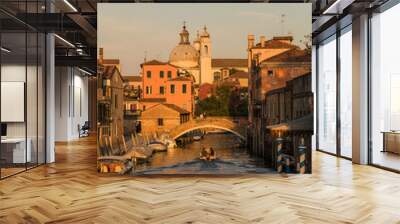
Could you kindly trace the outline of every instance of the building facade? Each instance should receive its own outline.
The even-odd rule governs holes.
[[[119,71],[118,67],[114,65],[110,66],[104,66],[99,64],[100,67],[98,77],[98,88],[97,92],[98,112],[98,135],[101,136],[105,135],[108,136],[115,137],[123,135],[124,111],[124,96],[123,79]]]
[[[225,58],[221,59],[217,58],[212,58],[212,44],[211,37],[205,25],[201,32],[197,32],[197,36],[191,45],[189,34],[185,24],[180,33],[180,43],[171,50],[169,58],[169,63],[177,68],[182,72],[189,73],[194,79],[194,85],[199,86],[206,83],[213,84],[215,75],[221,74],[223,70],[231,70],[233,69],[243,71],[248,71],[247,59],[233,59]],[[226,75],[230,75],[227,72]]]
[[[263,105],[265,102],[266,94],[269,92],[286,86],[286,82],[306,73],[311,71],[311,56],[309,51],[300,48],[292,43],[293,38],[289,36],[279,37],[275,37],[270,40],[266,40],[264,36],[260,36],[260,43],[255,44],[254,35],[248,35],[248,51],[249,71],[248,90],[249,104],[248,108],[249,116],[248,142],[251,152],[256,155],[264,157],[266,161],[271,163],[271,153],[267,152],[266,148],[271,147],[265,142],[270,142],[270,139],[266,139],[266,115],[263,111]]]
[[[125,114],[130,113],[134,113],[138,111],[139,109],[139,100],[141,97],[143,90],[142,83],[143,85],[142,77],[140,76],[125,76],[123,77],[124,83],[124,105]]]
[[[265,98],[262,102],[262,118],[265,125],[264,133],[261,133],[264,149],[262,153],[265,154],[266,162],[273,167],[277,167],[277,161],[276,146],[274,142],[278,136],[284,138],[286,143],[283,149],[283,153],[294,161],[294,165],[299,163],[299,155],[298,146],[300,141],[304,141],[306,159],[305,162],[305,171],[311,174],[311,144],[313,132],[313,112],[314,112],[312,87],[311,82],[311,73],[306,73],[288,81],[283,87],[271,90],[265,94]],[[292,170],[296,170],[296,167],[292,166]]]
[[[142,112],[141,116],[142,124],[142,134],[161,133],[167,133],[174,128],[181,124],[190,120],[190,112],[183,109],[173,104],[162,103],[164,104],[158,104]]]
[[[193,113],[194,111],[194,106],[193,83],[192,79],[188,77],[177,77],[167,81],[166,97],[166,101],[168,104],[172,104],[177,106],[189,112],[189,113]]]
[[[174,66],[168,63],[161,62],[156,60],[150,61],[142,64],[143,78],[143,98],[139,101],[141,110],[145,110],[159,103],[166,103],[173,104],[191,113],[193,112],[194,96],[193,86],[194,78],[187,73],[179,73],[179,70]]]

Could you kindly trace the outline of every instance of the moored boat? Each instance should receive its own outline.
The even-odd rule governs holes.
[[[156,141],[151,141],[153,142],[149,142],[147,146],[154,150],[156,152],[166,151],[168,149],[167,145],[162,142]]]

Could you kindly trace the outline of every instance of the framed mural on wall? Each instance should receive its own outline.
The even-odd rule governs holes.
[[[97,163],[99,172],[135,175],[166,174],[213,174],[218,175],[260,173],[311,173],[311,138],[313,134],[313,97],[311,81],[311,4],[235,4],[231,3],[203,4],[122,4],[99,3],[98,8],[98,153]]]

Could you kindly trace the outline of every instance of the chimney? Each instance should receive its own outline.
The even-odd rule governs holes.
[[[248,49],[252,48],[253,46],[254,48],[254,35],[250,34],[248,36]]]
[[[99,60],[102,62],[104,58],[104,55],[103,48],[100,48],[99,51]]]
[[[265,47],[265,43],[266,39],[265,36],[260,36],[260,41],[261,47]]]

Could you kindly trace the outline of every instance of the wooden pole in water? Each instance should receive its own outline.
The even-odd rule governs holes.
[[[135,146],[136,144],[135,134],[133,133],[132,132],[131,137],[132,145]]]
[[[276,139],[277,147],[277,170],[280,174],[282,171],[282,152],[283,154],[282,150],[283,142],[282,144],[283,139],[281,137],[280,131],[278,134],[278,138]]]
[[[306,156],[305,151],[306,151],[306,147],[304,143],[304,139],[305,138],[301,137],[299,146],[298,147],[299,161],[297,165],[297,172],[301,174],[304,174],[305,172],[305,160]]]
[[[137,160],[135,156],[131,158],[132,160],[132,168],[134,174],[136,172],[136,168]]]

